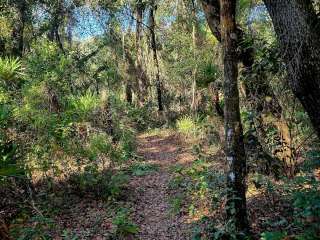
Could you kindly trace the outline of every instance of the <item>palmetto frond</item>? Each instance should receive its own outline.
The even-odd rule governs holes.
[[[0,58],[0,81],[4,84],[8,85],[9,84],[15,84],[23,75],[24,69],[21,62],[18,58],[4,57],[6,58]]]

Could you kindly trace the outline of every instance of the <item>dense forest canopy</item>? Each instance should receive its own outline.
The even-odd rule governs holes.
[[[201,240],[218,239],[307,240],[320,239],[320,44],[320,1],[315,0],[30,0],[0,0],[0,239],[150,239]]]

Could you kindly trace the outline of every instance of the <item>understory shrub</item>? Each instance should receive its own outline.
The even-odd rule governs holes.
[[[129,209],[124,208],[120,208],[112,222],[116,227],[115,237],[118,239],[127,239],[125,238],[129,236],[138,233],[139,228],[138,227],[138,226],[131,221],[129,215]]]
[[[84,169],[83,173],[75,173],[71,175],[68,181],[73,189],[75,190],[74,193],[81,195],[79,196],[84,196],[88,194],[93,196],[97,198],[110,199],[116,199],[121,197],[122,191],[125,188],[129,178],[126,174],[120,172],[115,174],[111,171],[106,171],[108,170],[102,172],[91,166]]]
[[[196,125],[192,117],[189,116],[185,116],[177,120],[177,128],[179,132],[183,134],[190,135],[195,134],[196,130],[197,130]]]

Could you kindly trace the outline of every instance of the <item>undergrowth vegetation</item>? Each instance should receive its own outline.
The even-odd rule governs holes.
[[[9,240],[63,239],[68,240],[102,239],[111,240],[154,239],[199,240],[320,240],[320,39],[319,23],[320,0],[238,0],[111,0],[0,0],[0,239]]]
[[[117,89],[105,89],[99,92],[71,84],[72,79],[81,77],[81,71],[71,56],[66,56],[59,51],[56,44],[43,40],[32,47],[32,52],[22,60],[15,58],[1,58],[0,65],[1,91],[0,106],[1,136],[0,140],[1,162],[0,176],[3,189],[14,189],[13,183],[19,187],[23,193],[22,198],[26,198],[33,202],[32,206],[9,195],[4,202],[6,210],[12,212],[17,205],[24,210],[15,213],[19,216],[19,222],[13,231],[21,239],[48,239],[53,234],[55,227],[54,213],[57,206],[54,202],[58,201],[67,202],[66,194],[72,194],[76,196],[111,201],[125,198],[123,191],[126,187],[129,178],[128,174],[119,170],[122,166],[136,159],[136,132],[148,128],[150,123],[146,108],[137,108],[127,105],[117,94]],[[127,215],[123,213],[117,213],[113,224],[117,226],[116,233],[123,237],[127,234],[132,234],[137,231],[135,226],[128,223]],[[131,174],[140,175],[153,171],[156,167],[144,165],[133,165]],[[47,203],[40,208],[36,207],[39,199]],[[18,229],[25,224],[29,227]],[[61,234],[69,235],[62,229]],[[37,196],[32,192],[37,188]],[[32,214],[35,210],[37,215]],[[26,183],[21,186],[22,181]]]
[[[234,235],[235,231],[226,219],[225,212],[221,211],[221,206],[225,206],[228,190],[225,185],[225,169],[223,155],[219,147],[220,143],[207,141],[201,143],[201,139],[210,139],[211,134],[216,135],[217,140],[219,128],[214,133],[206,127],[211,125],[207,121],[218,121],[213,118],[201,119],[187,116],[177,120],[177,128],[185,141],[193,144],[192,150],[197,159],[187,166],[178,164],[170,168],[173,175],[169,185],[172,196],[170,201],[172,214],[177,215],[186,213],[193,223],[193,239],[223,239],[227,237],[233,239],[238,239],[238,236]],[[264,240],[291,239],[317,239],[319,232],[319,177],[317,172],[311,172],[319,167],[319,151],[310,149],[307,155],[307,159],[299,168],[299,172],[294,178],[287,178],[285,171],[275,179],[272,174],[267,175],[259,170],[265,162],[263,158],[252,160],[249,155],[249,165],[247,197],[249,214],[254,232],[260,234],[252,237]],[[258,217],[259,215],[265,215],[262,222]],[[249,154],[256,154],[248,151]]]

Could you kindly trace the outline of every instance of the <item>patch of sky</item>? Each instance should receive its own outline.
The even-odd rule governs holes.
[[[38,5],[32,10],[32,14],[33,22],[35,25],[35,26],[39,27],[42,23],[48,19],[50,15],[49,16],[48,11],[45,7],[45,5]]]
[[[132,12],[130,8],[128,7],[124,7],[123,9],[116,14],[117,19],[118,19],[121,24],[121,30],[123,31],[127,31],[129,29],[133,29],[135,26],[135,18],[132,14]]]
[[[135,22],[130,9],[124,8],[118,12],[112,13],[106,11],[100,8],[93,8],[89,6],[84,6],[77,8],[74,12],[75,23],[73,27],[74,36],[78,40],[86,40],[98,36],[105,34],[110,26],[114,27],[119,26],[121,31],[126,31],[130,28],[135,27]]]
[[[258,21],[260,22],[264,22],[269,20],[269,17],[268,12],[264,4],[259,4],[252,8],[248,18],[247,24],[249,25],[253,23],[254,22]]]
[[[110,18],[110,15],[105,11],[101,9],[93,9],[89,6],[84,5],[86,6],[77,7],[74,11],[73,18],[74,18],[73,27],[73,31],[74,37],[78,40],[86,40],[90,38],[104,34],[107,28],[107,24]]]

